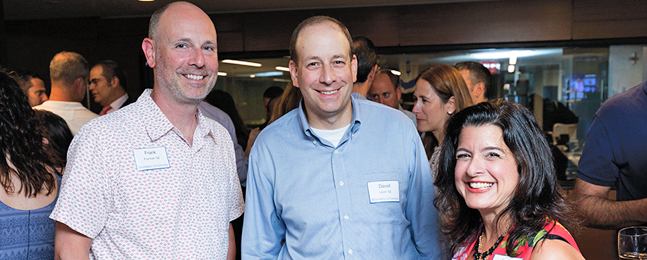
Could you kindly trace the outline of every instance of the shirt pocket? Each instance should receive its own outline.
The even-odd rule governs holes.
[[[400,223],[404,220],[403,204],[406,192],[403,191],[404,185],[402,185],[401,174],[394,171],[386,171],[382,172],[367,172],[362,174],[363,176],[362,189],[361,197],[366,206],[365,218],[368,222],[378,224],[387,224]],[[373,196],[379,196],[377,185],[384,186],[390,185],[390,187],[378,190],[384,192],[389,191],[396,192],[397,188],[398,198],[395,202],[391,194],[388,198],[384,197],[387,201],[381,201],[374,199],[374,202],[371,202],[371,189],[373,189]],[[398,187],[394,187],[393,182],[397,182]],[[372,183],[371,187],[369,187],[369,183]]]

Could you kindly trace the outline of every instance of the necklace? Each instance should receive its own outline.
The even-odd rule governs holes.
[[[482,236],[484,230],[482,230],[481,233],[477,239],[477,244],[478,246],[474,253],[474,260],[484,260],[493,253],[493,252],[499,245],[502,241],[504,237],[504,235],[499,236],[499,237],[493,246],[488,249],[487,251],[480,253]]]

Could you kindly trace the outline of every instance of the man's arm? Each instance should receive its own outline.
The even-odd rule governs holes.
[[[616,201],[608,199],[608,193],[611,187],[600,186],[592,184],[578,178],[576,181],[572,200],[575,202],[577,214],[582,218],[584,226],[602,229],[616,229],[628,226],[642,224],[647,222],[647,199],[634,200],[630,201]]]
[[[229,247],[228,251],[227,260],[235,260],[236,258],[236,246],[235,235],[232,224],[230,222],[229,227]]]
[[[55,260],[64,260],[71,259],[78,260],[89,259],[90,248],[93,241],[94,240],[72,229],[63,223],[57,222],[55,232]]]

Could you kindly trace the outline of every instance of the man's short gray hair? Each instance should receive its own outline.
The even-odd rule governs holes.
[[[56,54],[50,63],[50,77],[53,82],[59,81],[64,83],[67,85],[72,85],[77,78],[87,78],[89,75],[89,65],[86,59],[78,53],[72,52],[63,51]]]

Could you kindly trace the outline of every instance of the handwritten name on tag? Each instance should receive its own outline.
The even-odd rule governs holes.
[[[158,169],[170,168],[167,153],[165,147],[151,147],[149,148],[133,149],[134,158],[136,163],[137,170],[142,171]]]
[[[369,182],[368,184],[370,203],[391,202],[399,202],[399,181],[381,181],[379,182]]]
[[[522,258],[513,257],[501,255],[496,254],[495,256],[494,254],[493,260],[522,260]]]

